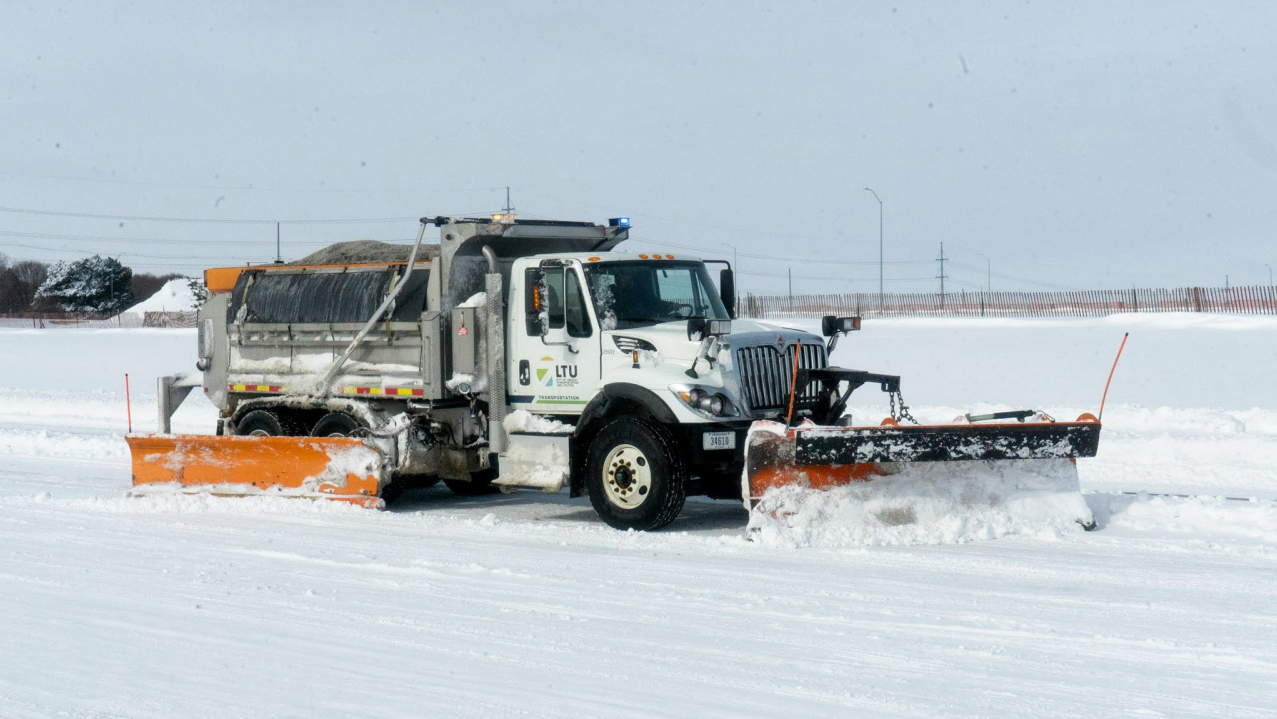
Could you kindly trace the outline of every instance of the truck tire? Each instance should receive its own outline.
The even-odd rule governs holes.
[[[242,436],[301,436],[305,434],[301,425],[295,418],[269,410],[253,410],[244,415],[235,425],[235,434]]]
[[[687,470],[674,438],[660,425],[633,418],[626,417],[613,420],[603,427],[590,444],[587,455],[585,484],[592,506],[605,523],[617,529],[653,530],[666,526],[676,518],[683,506],[686,496]]]
[[[355,418],[343,412],[329,412],[322,417],[311,430],[310,435],[314,437],[348,437],[362,426]]]

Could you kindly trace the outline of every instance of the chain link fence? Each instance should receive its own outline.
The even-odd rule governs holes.
[[[168,328],[191,328],[196,326],[198,314],[197,310],[184,312],[155,312],[135,313],[127,312],[112,316],[89,314],[43,312],[32,312],[12,314],[0,314],[0,327],[17,328],[35,328],[40,329],[69,327],[90,328],[134,328],[145,327]]]
[[[739,298],[738,316],[752,318],[804,317],[817,318],[826,315],[857,315],[869,318],[896,317],[1095,317],[1128,312],[1198,312],[1277,315],[1277,291],[1269,285],[1220,288],[1193,287],[1170,289],[1150,288],[1123,290],[1032,292],[891,293],[880,296],[876,293],[780,295],[745,295]]]

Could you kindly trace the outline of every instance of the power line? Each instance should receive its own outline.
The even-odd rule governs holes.
[[[20,173],[8,171],[0,171],[0,175],[40,180],[155,187],[170,188],[240,191],[338,193],[406,193],[435,194],[492,191],[500,191],[501,187],[451,188],[372,188],[364,189],[342,188],[307,188],[263,187],[252,185],[224,185],[193,183],[170,183],[150,181],[77,177]]]
[[[789,262],[798,262],[841,265],[871,265],[876,266],[880,263],[874,261],[860,261],[825,259],[815,259],[805,260],[800,258],[781,256],[750,253],[738,253],[740,257]],[[647,243],[676,248],[708,253],[715,251],[711,248],[707,248],[639,238],[632,238],[628,241],[643,243]],[[931,264],[931,261],[895,261],[885,263],[895,265],[918,265]]]
[[[710,228],[744,234],[758,235],[767,237],[815,240],[824,242],[847,243],[847,239],[843,237],[833,237],[798,235],[761,230],[729,227],[717,222],[708,222],[665,217],[648,213],[638,212],[631,212],[627,215],[632,218],[645,218],[667,223]],[[608,208],[565,198],[515,187],[513,189],[521,193],[553,200],[560,202],[610,213],[615,208]]]
[[[47,233],[34,233],[0,230],[0,236],[36,239],[60,240],[68,242],[116,242],[128,244],[161,244],[168,245],[192,243],[197,243],[203,245],[261,245],[262,241],[254,240],[218,240],[208,241],[155,238],[120,237]],[[321,240],[319,241],[292,241],[281,243],[289,245],[324,245],[332,243]],[[385,240],[389,242],[404,241],[412,241],[409,239]]]
[[[793,275],[794,278],[800,279],[844,282],[849,281],[867,282],[876,281],[877,277],[866,278],[862,277],[838,276],[821,276]],[[735,274],[749,276],[762,277],[785,278],[789,277],[789,273],[773,273],[746,271],[736,271]],[[884,282],[905,282],[928,281],[935,279],[934,277],[911,277],[909,278],[886,278]]]
[[[124,253],[131,257],[139,257],[157,259],[190,260],[187,264],[196,264],[203,261],[224,262],[231,261],[221,256],[207,256],[173,255],[141,253],[129,251]],[[76,254],[83,258],[84,252],[65,248],[52,248],[18,243],[0,242],[0,247],[14,247],[52,253],[69,254]],[[97,254],[105,254],[99,252]]]
[[[158,217],[103,214],[42,210],[37,210],[22,208],[0,207],[1,212],[47,216],[151,222],[226,224],[272,224],[278,222],[286,224],[344,224],[367,223],[415,222],[420,218],[416,216],[381,218],[339,219],[326,219],[308,220],[300,219],[286,220],[264,219],[225,219]]]
[[[1033,280],[1025,278],[997,273],[988,272],[987,268],[982,268],[952,260],[948,260],[950,264],[961,269],[984,274],[988,274],[1020,283],[1062,290],[1074,290],[1078,288]]]

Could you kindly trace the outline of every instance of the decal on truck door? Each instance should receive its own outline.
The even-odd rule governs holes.
[[[576,387],[578,383],[578,369],[576,364],[558,364],[554,358],[547,356],[541,358],[536,369],[536,377],[539,384],[546,387]]]
[[[520,360],[519,367],[519,385],[526,386],[530,385],[531,380],[530,373],[530,364],[528,360]]]

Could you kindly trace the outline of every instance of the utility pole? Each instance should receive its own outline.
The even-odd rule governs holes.
[[[986,287],[986,292],[991,292],[991,260],[987,256],[982,253],[976,253],[977,255],[986,259],[986,268],[987,272]]]
[[[792,273],[792,268],[787,269],[788,277],[788,300],[789,310],[792,311],[793,305]]]
[[[276,236],[276,257],[275,264],[283,264],[282,259],[280,237],[280,222],[276,221],[276,228],[277,231]]]
[[[1268,269],[1269,277],[1269,281],[1270,289],[1272,289],[1274,284],[1273,279],[1273,271],[1271,265],[1265,263],[1265,267]]]
[[[883,269],[884,265],[883,240],[883,203],[875,191],[866,186],[863,190],[871,192],[878,202],[880,209],[880,220],[879,224],[880,232],[880,282],[879,297],[880,311],[884,306],[884,274]]]
[[[510,188],[506,185],[506,204],[503,209],[503,213],[508,214],[513,214],[515,208],[511,204]]]
[[[940,302],[942,308],[944,305],[945,291],[944,282],[947,277],[944,270],[944,264],[947,259],[944,254],[943,241],[940,244],[940,255],[938,259],[940,266],[940,271],[938,278],[940,281]]]

